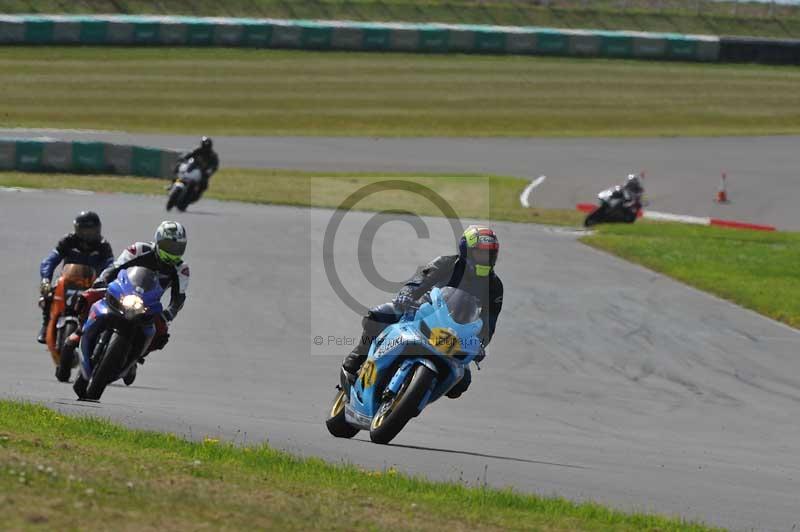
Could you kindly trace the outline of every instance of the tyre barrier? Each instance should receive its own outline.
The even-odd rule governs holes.
[[[796,65],[800,64],[800,40],[763,39],[742,37],[721,37],[720,42],[720,62],[739,62],[773,64],[791,64]]]
[[[0,140],[0,171],[49,172],[84,174],[111,174],[161,178],[171,178],[180,151],[128,145],[123,145],[100,142],[62,141],[54,139],[19,139],[7,138]]]
[[[50,44],[164,46],[217,46],[323,50],[388,51],[430,53],[471,53],[541,55],[705,61],[718,61],[721,40],[715,36],[620,31],[572,30],[528,27],[448,24],[376,23],[363,22],[228,18],[207,18],[172,16],[88,15],[0,15],[0,44],[46,45]]]

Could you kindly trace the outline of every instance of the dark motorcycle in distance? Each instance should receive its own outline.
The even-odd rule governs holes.
[[[602,223],[633,223],[635,222],[644,203],[640,195],[631,195],[627,194],[623,187],[617,186],[605,190],[598,194],[599,206],[594,210],[588,214],[584,221],[584,227],[590,227]]]
[[[184,161],[180,162],[177,166],[176,171],[176,176],[169,189],[166,210],[170,211],[173,207],[177,207],[181,212],[185,211],[190,204],[198,200],[200,186],[202,179],[202,170],[193,157]]]

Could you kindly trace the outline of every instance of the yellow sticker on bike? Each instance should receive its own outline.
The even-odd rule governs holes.
[[[370,387],[374,385],[377,378],[377,369],[373,360],[367,360],[361,368],[359,376],[365,389]]]
[[[428,339],[429,344],[446,356],[451,356],[461,350],[461,344],[459,339],[453,330],[448,328],[433,328]]]

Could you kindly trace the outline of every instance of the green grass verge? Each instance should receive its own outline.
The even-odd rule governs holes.
[[[602,226],[598,232],[581,240],[586,243],[647,267],[795,327],[800,327],[800,279],[797,274],[797,268],[800,263],[800,233],[777,232],[771,233],[659,223],[629,225]]]
[[[244,16],[307,19],[348,19],[353,20],[443,22],[539,26],[569,28],[616,29],[693,33],[795,37],[800,36],[800,10],[795,6],[774,6],[770,15],[770,5],[736,2],[703,2],[702,12],[698,14],[693,8],[696,3],[687,1],[668,1],[628,0],[624,9],[618,0],[593,0],[589,4],[564,0],[550,0],[550,8],[538,6],[533,2],[521,2],[510,0],[477,1],[473,0],[235,0],[163,0],[156,2],[147,0],[0,0],[0,13],[86,13],[177,14],[201,16]]]
[[[262,50],[39,47],[0,47],[0,68],[3,73],[0,127],[80,128],[154,132],[272,135],[480,136],[628,136],[800,134],[800,69],[790,67],[528,57],[277,51]]]
[[[41,406],[0,400],[0,529],[24,529],[37,526],[59,531],[75,527],[102,528],[113,522],[113,529],[135,529],[184,530],[205,527],[213,529],[342,530],[485,530],[516,529],[561,531],[584,530],[709,530],[703,526],[657,516],[624,514],[595,504],[575,504],[565,500],[524,495],[505,490],[470,488],[457,484],[434,483],[397,474],[394,470],[367,472],[348,466],[332,466],[316,459],[302,459],[262,446],[240,448],[208,438],[202,443],[189,442],[172,435],[129,430],[106,421],[65,416]]]
[[[579,225],[583,215],[571,209],[525,209],[519,205],[519,195],[528,182],[517,178],[497,176],[411,176],[399,174],[326,174],[279,170],[222,169],[212,180],[206,197],[255,203],[337,208],[350,194],[367,185],[381,181],[400,180],[423,186],[437,193],[453,208],[459,217],[566,225]],[[145,194],[160,194],[166,203],[165,181],[147,178],[111,176],[86,176],[66,174],[39,174],[11,172],[0,174],[0,186],[51,189],[69,188],[109,192],[119,192]],[[359,210],[377,211],[403,209],[422,215],[440,215],[440,210],[430,202],[423,200],[415,192],[383,191],[354,206]]]

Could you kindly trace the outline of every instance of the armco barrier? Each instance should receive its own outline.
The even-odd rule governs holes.
[[[9,139],[0,139],[0,170],[13,170],[31,172],[56,172],[86,174],[113,174],[163,178],[170,178],[180,152],[176,151],[96,142],[66,142],[53,139]]]
[[[719,55],[719,37],[706,36],[615,31],[569,30],[528,27],[440,24],[374,23],[364,22],[226,18],[207,18],[168,16],[86,15],[0,15],[0,44],[29,44],[220,46],[331,50],[389,51],[440,53],[494,53],[579,56],[716,61]]]

